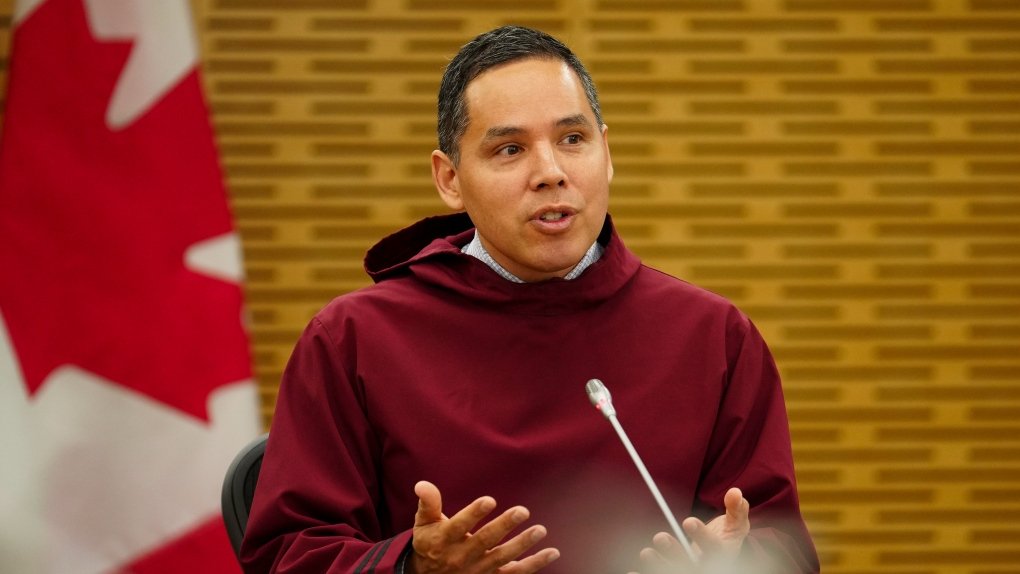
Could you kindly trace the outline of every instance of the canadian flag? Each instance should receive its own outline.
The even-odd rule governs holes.
[[[226,468],[237,450],[260,431],[247,337],[242,324],[241,263],[196,64],[197,51],[188,0],[19,0],[16,4],[0,164],[0,571],[25,573],[168,572],[238,572],[219,514],[219,491]]]

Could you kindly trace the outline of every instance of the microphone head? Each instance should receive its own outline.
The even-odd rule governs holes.
[[[591,402],[607,419],[616,416],[615,408],[613,407],[611,395],[608,389],[599,379],[591,379],[586,384],[586,392]]]

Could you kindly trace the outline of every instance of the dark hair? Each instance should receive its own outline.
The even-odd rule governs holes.
[[[439,149],[448,155],[456,166],[459,161],[459,141],[465,132],[469,121],[465,93],[469,83],[488,69],[506,63],[525,58],[549,58],[561,60],[571,67],[580,80],[598,125],[603,124],[597,92],[592,78],[575,54],[559,40],[541,31],[519,26],[504,26],[480,35],[462,47],[446,68],[443,76],[438,95],[438,121],[437,126]]]

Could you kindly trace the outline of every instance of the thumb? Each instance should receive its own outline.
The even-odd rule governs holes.
[[[437,487],[429,481],[419,481],[414,488],[414,492],[419,497],[418,509],[415,516],[415,526],[417,527],[440,521],[444,518],[442,511],[442,502],[441,495]]]
[[[726,511],[726,523],[728,530],[742,531],[749,527],[749,504],[744,498],[740,489],[736,488],[731,488],[727,492],[724,498],[724,503]]]

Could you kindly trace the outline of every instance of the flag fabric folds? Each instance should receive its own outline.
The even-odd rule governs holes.
[[[15,8],[0,152],[0,464],[0,551],[3,571],[48,573],[133,572],[237,572],[219,513],[219,486],[233,454],[260,431],[248,340],[242,322],[240,243],[233,226],[198,71],[198,53],[188,0],[137,2],[118,0],[18,0]]]

